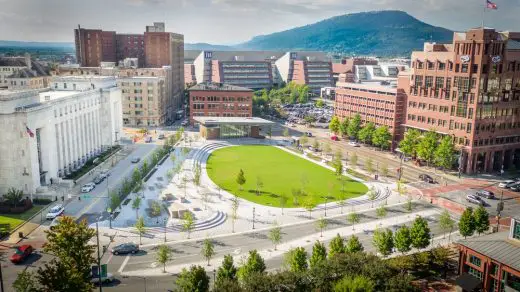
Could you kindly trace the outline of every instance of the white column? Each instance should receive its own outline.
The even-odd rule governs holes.
[[[73,167],[73,152],[71,140],[71,122],[68,118],[65,122],[66,128],[66,132],[65,136],[67,148],[68,161],[68,168]]]
[[[65,140],[66,132],[66,128],[64,122],[60,122],[59,126],[60,130],[60,137],[59,137],[61,144],[61,150],[63,159],[62,162],[61,168],[64,169],[68,164],[67,149],[66,138]]]
[[[61,137],[60,124],[58,123],[54,125],[55,127],[55,136],[56,144],[57,162],[58,170],[62,168],[63,162],[63,156],[61,150],[62,147],[60,137]],[[55,175],[57,174],[52,174]]]

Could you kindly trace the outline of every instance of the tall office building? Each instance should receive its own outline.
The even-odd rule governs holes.
[[[418,129],[425,131],[432,129],[443,135],[450,135],[461,150],[459,161],[461,172],[470,173],[506,170],[513,166],[520,167],[520,32],[498,32],[490,28],[475,28],[468,31],[455,33],[452,44],[425,43],[423,51],[412,52],[412,70],[399,75],[399,84],[407,95],[405,127]]]

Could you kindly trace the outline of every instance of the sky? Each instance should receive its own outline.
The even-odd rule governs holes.
[[[154,22],[165,22],[167,31],[185,34],[185,43],[203,42],[215,44],[236,44],[248,40],[254,36],[280,31],[316,22],[333,16],[363,11],[386,10],[403,10],[424,22],[454,30],[463,30],[480,26],[486,0],[289,0],[0,0],[0,40],[44,41],[73,42],[73,30],[79,24],[85,28],[97,28],[109,31],[133,33],[143,33],[146,25],[150,25]],[[494,0],[498,7],[497,11],[488,10],[484,13],[485,25],[501,30],[520,31],[520,0]]]

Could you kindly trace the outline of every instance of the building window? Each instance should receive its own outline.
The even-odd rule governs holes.
[[[468,64],[462,64],[461,68],[461,72],[463,73],[467,73],[468,71]]]
[[[520,222],[519,222],[515,220],[514,223],[513,232],[512,236],[515,240],[516,239],[520,240]]]
[[[473,255],[468,255],[468,262],[469,262],[476,266],[480,267],[481,265],[481,259]]]
[[[482,280],[483,276],[483,273],[477,270],[472,267],[469,267],[468,270],[468,274],[472,275],[481,280]]]
[[[438,66],[438,70],[445,70],[445,63],[440,62]]]

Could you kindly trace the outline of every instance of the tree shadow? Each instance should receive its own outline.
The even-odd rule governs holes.
[[[245,236],[250,238],[259,239],[264,239],[262,240],[268,239],[268,236],[265,234],[257,232],[250,232],[252,233],[248,233],[242,234]]]

